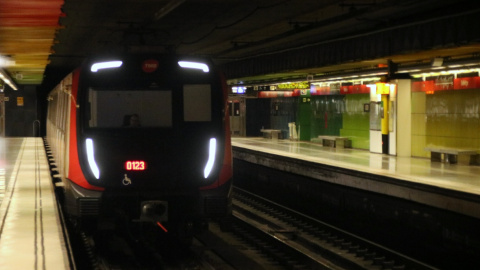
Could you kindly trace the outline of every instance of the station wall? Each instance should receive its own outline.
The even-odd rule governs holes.
[[[36,86],[25,85],[27,86],[20,87],[17,91],[7,88],[4,93],[8,101],[5,101],[5,137],[24,137],[35,136],[34,133],[38,133],[38,125],[34,126],[34,121],[37,120],[37,99]]]
[[[418,81],[405,80],[398,91],[409,96],[403,98],[395,105],[396,109],[402,108],[401,112],[403,117],[411,111],[411,118],[403,124],[392,122],[393,125],[399,125],[398,132],[391,134],[397,138],[402,135],[406,143],[400,147],[408,147],[412,151],[405,151],[407,156],[430,158],[430,152],[424,150],[428,146],[448,147],[475,150],[480,151],[480,77],[454,78],[450,75],[451,79]],[[373,106],[371,102],[371,95],[375,95],[375,90],[365,89],[359,92],[352,92],[350,88],[357,86],[348,86],[349,92],[345,95],[341,87],[339,93],[326,92],[322,87],[315,95],[307,91],[294,91],[282,93],[278,91],[268,91],[259,98],[253,98],[247,99],[247,136],[262,136],[260,128],[282,130],[282,138],[288,138],[288,126],[289,122],[295,122],[300,141],[314,141],[320,135],[342,136],[351,139],[351,148],[370,150],[371,145],[370,130],[371,112],[367,109]],[[392,98],[391,103],[397,102]],[[319,91],[325,91],[319,95]]]
[[[347,137],[351,140],[352,144],[352,148],[362,149],[369,150],[369,112],[364,112],[364,104],[370,103],[370,94],[352,94],[350,95],[345,95],[345,111],[343,114],[343,127],[340,131],[340,136]]]
[[[465,89],[463,90],[454,90],[436,91],[430,95],[425,92],[412,92],[412,156],[425,157],[429,157],[429,152],[424,151],[425,147],[430,145],[437,146],[472,149],[480,149],[480,89]]]
[[[270,108],[270,99],[246,99],[246,122],[245,133],[247,137],[257,137],[262,136],[261,131],[262,127],[266,128],[270,128],[270,110],[267,109]]]
[[[311,96],[311,108],[312,106],[311,115],[311,139],[318,137],[320,135],[326,135],[339,136],[343,125],[342,117],[345,111],[345,96],[341,95],[326,95],[322,96]]]
[[[297,130],[301,140],[314,141],[319,135],[348,136],[352,142],[352,147],[359,149],[369,149],[369,113],[364,111],[364,104],[369,102],[369,94],[352,94],[350,95],[340,95],[308,96],[307,101],[303,96],[293,97],[286,97],[246,99],[246,136],[263,136],[260,132],[260,128],[271,129],[277,129],[282,131],[282,138],[288,138],[288,123],[295,122]]]
[[[297,98],[283,97],[279,97],[275,98],[246,99],[246,136],[262,136],[261,130],[262,128],[269,129],[277,129],[282,131],[282,138],[288,138],[289,133],[288,123],[296,121],[298,110]]]
[[[350,139],[353,148],[369,150],[369,113],[364,111],[364,104],[369,103],[369,94],[351,94],[349,95],[332,95],[312,96],[311,101],[311,107],[312,107],[310,120],[311,122],[311,133],[310,140],[315,140],[319,135],[344,136]]]

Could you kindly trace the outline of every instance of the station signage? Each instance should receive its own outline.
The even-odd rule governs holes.
[[[437,77],[429,78],[424,81],[417,81],[412,83],[412,92],[424,92],[427,94],[433,94],[437,91],[453,90],[472,89],[480,89],[480,77],[472,77],[456,78],[452,75],[443,75]]]
[[[377,83],[376,86],[376,93],[379,94],[386,95],[390,94],[390,84],[382,83]]]
[[[289,82],[275,85],[265,86],[256,86],[255,88],[258,92],[258,98],[265,98],[288,97],[292,97],[308,95],[310,94],[310,82]]]
[[[292,91],[260,91],[258,94],[258,98],[268,98],[287,97],[296,97],[301,95],[302,94],[302,90],[297,90],[299,89]]]
[[[253,89],[255,91],[275,91],[276,89],[276,87],[272,85],[269,85],[265,86],[254,86]]]
[[[454,75],[452,74],[450,75],[442,75],[435,78],[435,90],[450,90],[454,88]]]
[[[352,83],[323,83],[319,84],[311,85],[311,95],[336,95],[359,94],[365,94],[370,93],[370,89],[367,85],[361,84],[356,84],[352,85]]]
[[[310,83],[308,82],[288,82],[290,83],[286,83],[278,84],[277,87],[280,90],[286,90],[305,89],[310,89]]]
[[[24,106],[24,101],[23,97],[17,97],[17,106]]]

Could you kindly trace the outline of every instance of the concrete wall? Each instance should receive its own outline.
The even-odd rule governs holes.
[[[5,101],[5,137],[26,137],[34,135],[34,121],[37,120],[37,97],[36,86],[26,85],[28,86],[22,86],[16,91],[12,90],[8,86],[4,93],[8,101]]]

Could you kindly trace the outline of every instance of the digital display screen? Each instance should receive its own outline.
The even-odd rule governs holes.
[[[147,165],[145,161],[141,160],[134,160],[130,161],[126,161],[125,164],[125,169],[129,171],[141,171],[146,170]]]

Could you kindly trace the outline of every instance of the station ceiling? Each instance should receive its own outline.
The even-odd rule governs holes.
[[[284,78],[302,77],[306,74],[321,74],[343,70],[358,70],[379,67],[390,59],[398,63],[426,62],[438,56],[447,59],[479,57],[480,51],[480,36],[469,34],[480,24],[469,24],[478,18],[479,7],[475,1],[459,0],[251,0],[9,0],[0,0],[0,65],[14,80],[17,85],[41,85],[48,88],[54,86],[61,78],[80,64],[84,58],[92,54],[116,52],[161,52],[168,51],[184,54],[210,55],[225,70],[230,81],[248,81],[277,80]],[[334,60],[304,61],[296,59],[299,53],[316,54],[316,58],[329,58],[342,43],[362,43],[361,50],[369,52],[363,57],[345,53]],[[391,34],[398,30],[405,43],[423,43],[413,47],[406,45],[395,49],[383,49],[392,41],[383,39],[386,33]],[[455,32],[453,39],[443,37],[441,27],[448,28],[446,32]],[[426,35],[434,33],[427,38],[433,42],[425,42],[423,38],[417,39],[415,35]],[[355,50],[358,46],[352,44],[342,50]],[[472,18],[462,24],[462,20],[467,17]],[[452,27],[449,23],[450,19],[456,23]],[[375,44],[384,44],[377,48]]]

